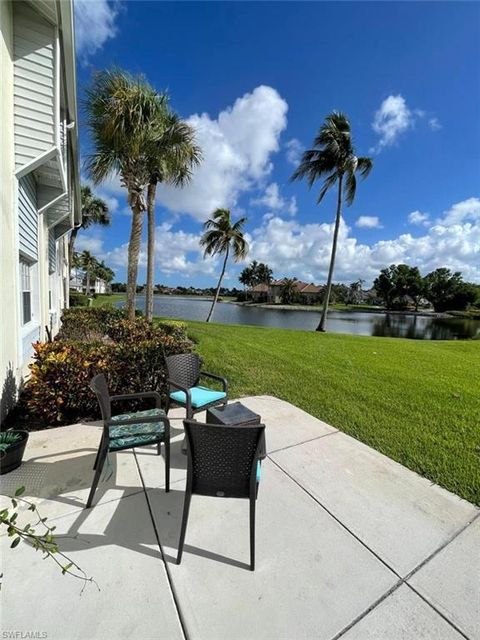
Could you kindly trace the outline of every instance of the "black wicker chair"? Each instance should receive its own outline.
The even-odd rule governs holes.
[[[230,498],[247,498],[250,502],[250,571],[255,569],[255,508],[260,478],[260,458],[265,425],[247,426],[230,426],[205,424],[192,420],[185,420],[184,424],[188,446],[187,451],[188,455],[187,478],[182,522],[177,559],[177,565],[181,562],[192,494]]]
[[[166,411],[167,415],[171,405],[185,406],[186,410],[186,419],[192,419],[194,414],[213,406],[227,404],[228,398],[228,384],[225,378],[201,370],[201,362],[199,356],[193,353],[185,353],[166,357],[168,392],[166,402]],[[223,391],[218,391],[198,385],[202,376],[221,382]]]
[[[86,508],[90,508],[107,455],[111,451],[117,451],[156,443],[158,448],[158,456],[161,452],[161,442],[164,442],[165,452],[165,491],[169,492],[170,464],[170,423],[161,407],[161,396],[156,392],[150,392],[110,396],[104,374],[100,374],[91,379],[90,386],[95,393],[100,406],[103,422],[103,431],[94,466],[95,473],[93,482],[87,502]],[[137,400],[152,397],[155,401],[155,408],[146,410],[111,416],[111,403],[115,401]]]

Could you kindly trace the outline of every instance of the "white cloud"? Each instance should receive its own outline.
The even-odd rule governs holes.
[[[382,148],[394,145],[400,136],[408,130],[413,128],[418,120],[426,118],[427,114],[425,110],[417,108],[411,109],[407,104],[405,98],[399,94],[397,95],[389,95],[381,104],[379,109],[375,112],[372,127],[379,137],[377,145],[371,148],[371,152],[380,152]],[[441,125],[437,117],[429,116],[427,123],[432,132],[441,129]]]
[[[76,50],[78,55],[83,62],[103,46],[108,39],[115,37],[117,30],[115,22],[118,14],[116,1],[100,0],[74,0]]]
[[[359,243],[343,220],[340,225],[335,274],[335,281],[350,282],[360,277],[371,283],[381,268],[393,263],[403,262],[417,266],[423,274],[442,266],[462,272],[466,280],[480,282],[480,199],[472,198],[454,205],[445,213],[443,218],[430,226],[423,235],[416,237],[408,233],[389,240],[380,240],[370,245]],[[250,258],[266,262],[274,269],[275,275],[292,275],[317,282],[325,281],[328,269],[333,231],[333,224],[302,224],[293,220],[285,221],[278,217],[268,217],[253,234]]]
[[[379,109],[376,111],[372,125],[373,129],[380,137],[378,144],[378,149],[388,146],[393,145],[401,134],[413,126],[414,119],[414,115],[408,107],[404,98],[400,95],[389,95],[382,103]]]
[[[428,226],[430,219],[429,214],[422,212],[418,210],[415,210],[408,215],[408,221],[412,224],[417,225],[421,225]]]
[[[191,115],[187,120],[196,130],[197,141],[203,152],[203,160],[200,166],[195,172],[191,183],[183,189],[163,186],[158,189],[158,201],[172,211],[182,213],[187,213],[200,220],[204,220],[218,207],[235,207],[240,194],[256,187],[272,171],[271,155],[279,149],[279,138],[287,123],[286,115],[288,106],[275,89],[267,86],[259,86],[252,91],[237,99],[233,105],[221,111],[215,120],[207,113]]]
[[[480,223],[480,198],[473,197],[455,204],[448,210],[444,212],[443,217],[436,222],[441,225],[457,225],[469,221]]]
[[[362,215],[355,221],[355,226],[361,228],[383,228],[381,224],[378,216],[372,216]]]
[[[103,241],[99,235],[92,233],[87,233],[80,231],[77,237],[75,244],[75,251],[77,252],[88,251],[97,257],[99,257],[103,252]]]
[[[286,150],[286,157],[289,163],[290,163],[296,167],[299,163],[301,159],[302,154],[304,150],[304,147],[300,141],[296,138],[292,138],[285,144]]]
[[[266,186],[264,193],[261,197],[251,200],[251,204],[254,205],[264,206],[272,210],[279,211],[285,211],[294,216],[297,212],[296,198],[293,195],[289,200],[282,197],[277,183],[273,182]]]

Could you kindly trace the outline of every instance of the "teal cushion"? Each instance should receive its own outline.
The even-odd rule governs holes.
[[[226,393],[222,391],[217,391],[203,387],[192,387],[189,389],[191,396],[191,401],[192,407],[197,408],[204,406],[210,403],[224,399],[226,397]],[[170,398],[176,402],[185,405],[186,403],[186,393],[181,391],[170,392]]]
[[[165,416],[164,411],[155,407],[154,409],[116,415],[111,418],[112,422],[129,419],[139,418],[139,423],[115,426],[110,426],[109,431],[110,440],[108,449],[112,451],[123,448],[128,447],[140,446],[160,441],[164,439],[165,426],[163,421],[143,423],[141,421],[142,417]]]
[[[261,478],[261,464],[259,460],[257,463],[256,480],[257,483],[260,482]]]

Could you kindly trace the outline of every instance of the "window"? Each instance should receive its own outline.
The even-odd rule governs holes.
[[[32,304],[31,281],[31,265],[23,259],[20,260],[21,279],[22,301],[22,324],[26,324],[32,320]]]

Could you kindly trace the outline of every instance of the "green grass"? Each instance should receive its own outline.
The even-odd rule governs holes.
[[[99,307],[107,305],[113,305],[118,302],[126,299],[126,294],[121,293],[117,294],[112,294],[108,295],[98,294],[96,298],[93,298],[92,305],[94,307]]]
[[[229,378],[232,397],[267,394],[286,400],[380,451],[409,468],[476,504],[480,504],[480,341],[424,341],[329,334],[289,330],[188,322],[189,333],[198,343],[198,350],[204,359],[206,368]]]

